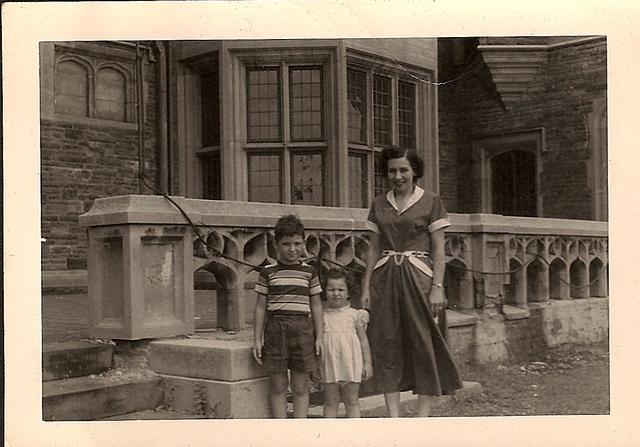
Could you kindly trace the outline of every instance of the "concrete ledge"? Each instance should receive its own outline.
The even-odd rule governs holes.
[[[110,368],[112,361],[113,348],[111,344],[72,341],[68,342],[43,344],[43,381],[47,381],[59,379],[83,376],[102,372]]]
[[[157,373],[185,377],[218,380],[231,382],[261,377],[265,376],[260,366],[255,361],[252,354],[253,343],[248,342],[205,339],[184,339],[178,340],[155,341],[150,344],[150,368]]]
[[[166,409],[196,415],[203,415],[209,418],[270,418],[269,399],[269,378],[263,378],[244,380],[233,382],[194,379],[183,377],[163,376],[162,381],[164,393],[164,405]]]
[[[530,309],[519,308],[514,306],[507,305],[503,305],[503,313],[506,320],[511,320],[524,319],[530,316]]]
[[[47,382],[43,383],[43,420],[47,421],[96,420],[101,418],[157,408],[162,404],[162,392],[161,383],[159,378],[132,380],[120,380],[115,382],[113,378],[103,377],[86,377],[73,378]]]
[[[456,327],[465,326],[476,325],[478,321],[477,315],[473,314],[468,314],[448,309],[446,317],[448,327]]]
[[[366,231],[365,223],[368,211],[364,209],[276,204],[268,203],[191,199],[176,196],[171,197],[187,212],[193,221],[220,227],[229,226],[247,228],[259,227],[272,228],[279,217],[284,214],[294,213],[299,215],[308,229],[323,230]],[[504,234],[541,234],[604,237],[608,237],[608,223],[582,220],[518,217],[487,214],[462,214],[450,213],[451,226],[447,232],[476,232]],[[175,207],[163,197],[144,195],[125,195],[95,199],[92,209],[79,217],[79,224],[86,227],[125,224],[186,224],[185,219]]]
[[[448,395],[435,398],[434,407],[438,407],[446,404],[454,399],[459,401],[463,401],[479,395],[482,391],[482,386],[477,382],[472,382],[464,381],[462,389],[457,391],[454,395]],[[361,417],[386,417],[386,408],[383,395],[367,396],[360,399]],[[401,413],[405,413],[416,410],[417,400],[417,396],[410,391],[400,393],[400,401]],[[309,411],[309,417],[322,417],[323,411],[322,405],[315,407],[311,407]],[[346,411],[343,403],[339,407],[338,417],[346,417]]]

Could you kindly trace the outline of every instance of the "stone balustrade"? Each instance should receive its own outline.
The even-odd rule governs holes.
[[[337,264],[349,267],[357,278],[364,269],[369,235],[364,224],[368,210],[174,198],[189,216],[207,243],[202,242],[180,212],[164,197],[130,195],[97,199],[91,210],[79,218],[81,224],[88,228],[89,246],[88,268],[90,331],[94,337],[122,339],[150,338],[186,334],[194,331],[193,277],[196,270],[206,270],[216,277],[218,326],[230,331],[244,328],[248,300],[245,296],[245,285],[256,279],[257,267],[275,261],[276,255],[273,240],[273,228],[280,215],[297,213],[305,224],[307,253],[314,263],[320,257],[323,270],[335,268]],[[464,312],[479,308],[508,305],[526,310],[529,303],[558,299],[607,296],[608,239],[606,222],[510,217],[480,214],[452,214],[446,237],[447,272],[445,282],[450,309]],[[354,305],[358,306],[358,290],[353,290]]]

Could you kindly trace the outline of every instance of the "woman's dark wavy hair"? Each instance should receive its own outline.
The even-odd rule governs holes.
[[[381,151],[380,155],[381,157],[381,169],[386,175],[388,167],[388,161],[392,159],[402,158],[406,158],[409,162],[414,172],[414,180],[422,178],[424,174],[424,162],[414,149],[408,149],[397,147],[387,147]]]
[[[300,235],[304,240],[305,233],[305,229],[303,224],[297,215],[291,214],[281,217],[277,222],[274,229],[275,236],[275,240],[279,242],[282,238],[291,236]]]
[[[343,279],[347,287],[347,291],[350,292],[352,289],[352,283],[350,275],[343,269],[331,269],[326,275],[324,279],[323,289],[326,291],[326,287],[330,279]]]

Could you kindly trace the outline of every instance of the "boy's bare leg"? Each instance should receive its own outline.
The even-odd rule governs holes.
[[[360,384],[356,382],[352,382],[344,385],[342,389],[342,394],[348,418],[360,418],[361,416],[359,402],[359,388]]]
[[[293,398],[294,418],[305,418],[307,417],[309,401],[309,373],[292,372],[291,373],[291,386],[293,394]]]
[[[385,393],[384,396],[385,401],[388,412],[388,417],[400,417],[400,411],[399,404],[400,392],[393,392],[391,393]]]
[[[335,383],[329,383],[327,384],[323,384],[324,389],[323,393],[324,397],[323,410],[323,416],[326,418],[336,418],[338,414],[338,409],[340,401],[340,389],[339,384]]]
[[[272,373],[270,376],[270,389],[269,389],[271,409],[273,418],[286,418],[287,415],[286,410],[286,394],[288,386],[288,376],[286,372],[282,373]]]

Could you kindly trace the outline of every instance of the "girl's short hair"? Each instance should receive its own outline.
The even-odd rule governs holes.
[[[305,233],[305,229],[303,224],[297,215],[291,214],[280,217],[275,226],[274,230],[275,236],[275,240],[279,242],[282,238],[291,236],[300,235],[304,240]]]
[[[382,163],[381,162],[381,167],[384,173],[386,174],[388,167],[388,161],[392,159],[402,158],[406,158],[410,164],[414,173],[414,179],[419,179],[423,177],[424,173],[424,162],[423,160],[414,149],[406,149],[397,147],[388,147],[383,149],[380,154]]]
[[[324,290],[326,290],[326,286],[331,278],[335,280],[343,279],[347,287],[347,291],[350,291],[352,289],[352,285],[350,276],[345,270],[341,269],[332,269],[326,274],[325,279]]]

